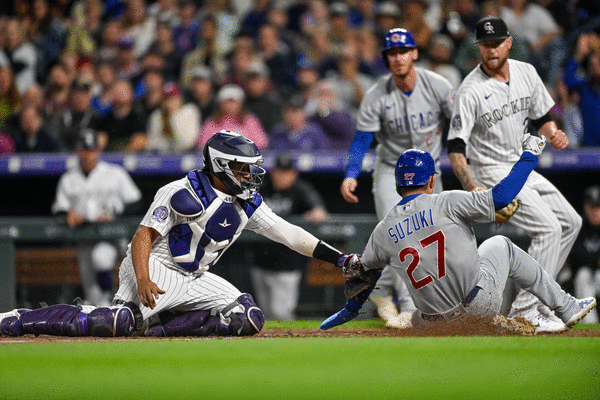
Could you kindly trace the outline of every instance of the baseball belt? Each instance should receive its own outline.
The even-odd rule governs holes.
[[[470,306],[471,303],[475,298],[481,289],[478,285],[469,292],[469,293],[458,305],[446,312],[437,314],[430,314],[420,313],[423,320],[431,322],[445,321],[448,322],[452,321],[466,314],[467,312],[466,308]]]

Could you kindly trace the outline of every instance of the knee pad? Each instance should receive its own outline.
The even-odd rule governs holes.
[[[232,303],[226,306],[221,312],[221,318],[229,325],[229,335],[234,336],[250,336],[260,332],[264,325],[264,317],[262,312],[257,306],[252,296],[247,293],[245,293],[240,296]]]
[[[129,336],[135,331],[142,328],[143,318],[139,309],[133,302],[127,302],[122,305],[111,307],[99,307],[90,312],[87,317],[87,329],[90,336],[108,337],[125,336]]]

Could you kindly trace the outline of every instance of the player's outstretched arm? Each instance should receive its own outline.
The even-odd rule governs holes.
[[[371,289],[361,293],[355,298],[348,299],[343,309],[332,315],[322,322],[320,326],[320,330],[327,330],[345,323],[352,320],[358,316],[360,310],[368,298],[374,288],[374,284]]]
[[[132,241],[131,248],[133,265],[137,280],[137,290],[140,300],[143,305],[152,309],[156,306],[156,301],[160,294],[166,293],[158,287],[155,283],[150,280],[149,273],[149,261],[151,249],[153,242],[160,236],[159,232],[152,228],[141,225],[137,229]]]
[[[456,177],[459,181],[463,189],[467,191],[471,191],[475,190],[477,186],[474,181],[469,170],[467,160],[465,155],[461,153],[455,152],[450,152],[448,155],[452,168]]]

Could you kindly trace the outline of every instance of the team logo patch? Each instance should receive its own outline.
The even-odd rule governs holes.
[[[391,35],[390,40],[391,42],[396,43],[402,41],[403,38],[404,37],[397,33],[395,33]]]
[[[495,33],[493,25],[492,26],[491,22],[487,22],[484,24],[484,28],[488,34],[492,34]]]
[[[461,118],[460,115],[456,115],[453,119],[452,122],[452,126],[454,130],[461,130],[462,126]]]
[[[455,95],[455,90],[453,89],[451,89],[450,94],[450,100],[453,101],[454,101]]]
[[[168,215],[168,211],[166,207],[162,206],[160,206],[153,211],[152,216],[152,220],[157,221],[155,222],[160,222],[164,221],[167,217]]]

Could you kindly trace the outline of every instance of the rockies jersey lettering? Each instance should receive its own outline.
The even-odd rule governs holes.
[[[406,218],[392,227],[388,229],[388,233],[394,244],[407,236],[419,231],[422,228],[426,228],[434,225],[432,209],[422,210],[415,213]]]
[[[524,112],[528,113],[530,105],[530,96],[526,97],[523,97],[517,100],[512,101],[508,104],[504,104],[502,107],[489,112],[484,113],[481,117],[481,119],[485,125],[489,128],[501,120],[505,117],[509,117],[520,112]]]

